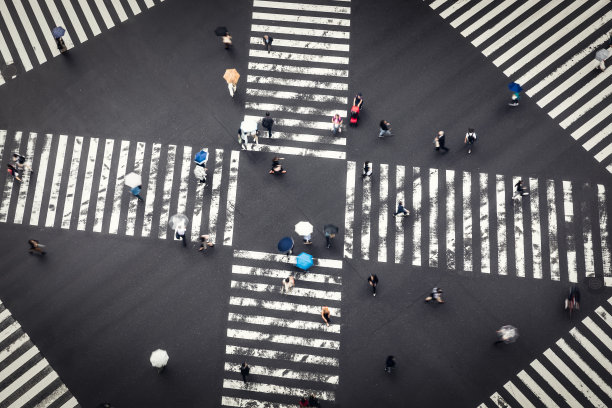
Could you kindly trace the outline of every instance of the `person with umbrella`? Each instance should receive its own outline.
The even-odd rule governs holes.
[[[183,246],[186,246],[186,227],[189,221],[187,217],[183,214],[176,214],[170,217],[169,224],[170,228],[174,229],[175,233],[176,240],[181,239],[183,243]]]
[[[253,138],[252,149],[258,142],[257,134],[258,130],[257,128],[258,126],[257,122],[249,120],[243,120],[238,130],[238,140],[241,145],[242,150],[247,150],[248,137],[249,135]]]
[[[336,235],[338,232],[338,227],[335,226],[331,224],[328,224],[324,226],[324,231],[326,239],[327,248],[331,248],[332,240]]]
[[[518,83],[513,82],[508,85],[508,87],[512,93],[513,91],[511,103],[510,101],[507,105],[512,106],[514,107],[519,105],[520,93],[523,89],[522,88]]]
[[[140,194],[142,187],[142,179],[140,175],[136,173],[132,172],[125,176],[124,182],[130,189],[131,194],[135,197],[139,199],[140,201],[144,201]]]
[[[230,69],[226,69],[226,70],[223,76],[223,79],[225,79],[228,85],[228,89],[231,96],[233,98],[235,93],[237,90],[237,83],[240,77],[240,76],[236,69],[232,68]]]
[[[305,271],[307,271],[314,263],[313,256],[304,252],[301,252],[296,258],[296,266],[301,269]]]
[[[303,237],[304,244],[308,245],[312,244],[311,238],[313,230],[313,225],[306,221],[301,221],[295,225],[295,232]]]
[[[518,331],[516,327],[509,325],[504,325],[498,330],[496,332],[498,339],[494,344],[503,343],[501,342],[508,344],[516,341],[518,337]]]
[[[612,56],[612,39],[607,49],[603,48],[597,51],[596,53],[595,60],[600,62],[599,63],[598,68],[603,72],[606,68],[605,61]]]
[[[283,254],[290,255],[293,253],[294,242],[292,238],[290,237],[283,237],[279,242],[277,246],[278,251]]]
[[[150,357],[150,361],[153,367],[157,368],[159,375],[164,370],[169,360],[168,354],[165,350],[157,349],[152,353]]]
[[[63,27],[59,26],[54,28],[53,27],[52,34],[56,42],[58,49],[62,53],[63,53],[68,50],[67,49],[67,48],[64,41],[62,37],[65,33],[65,29]]]

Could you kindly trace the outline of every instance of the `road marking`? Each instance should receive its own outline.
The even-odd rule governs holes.
[[[429,169],[429,195],[428,199],[429,203],[429,248],[428,265],[431,267],[437,267],[438,265],[439,248],[438,235],[438,198],[439,200],[438,191],[438,169]]]
[[[327,110],[318,108],[299,106],[282,105],[278,104],[267,103],[245,102],[245,109],[257,110],[265,112],[284,112],[308,115],[317,115],[329,117],[333,117],[335,114],[339,114],[342,118],[346,117],[346,110],[344,109]],[[327,128],[331,127],[328,122]]]
[[[221,402],[222,406],[233,407],[265,408],[271,407],[278,408],[294,408],[296,404],[286,404],[274,402],[275,403],[260,400],[246,399],[242,398],[222,396],[222,400]]]
[[[52,39],[51,30],[44,16],[37,0],[29,0],[30,6],[34,14],[41,31],[49,49],[54,58],[55,57],[60,54],[56,44]],[[1,47],[2,40],[0,37],[0,51]]]
[[[105,144],[104,155],[98,190],[94,220],[93,232],[102,232],[103,221],[105,206],[105,201],[107,196],[107,192],[111,166],[114,143],[114,139],[106,139]]]
[[[612,143],[608,144],[605,148],[593,157],[599,162],[606,159],[611,153],[612,155]]]
[[[88,214],[88,210],[91,203],[91,195],[93,179],[95,168],[98,145],[98,138],[89,138],[89,147],[87,163],[83,182],[82,191],[81,202],[78,221],[77,230],[84,231],[86,228]]]
[[[581,212],[583,216],[583,238],[582,238],[584,250],[585,273],[585,277],[595,277],[594,251],[593,244],[593,239],[592,235],[593,227],[592,219],[586,201],[581,201]],[[585,184],[584,188],[589,190],[590,195],[590,186]]]
[[[31,340],[25,332],[15,340],[7,347],[0,351],[0,362],[4,361],[8,357],[16,350]],[[10,335],[18,330],[21,326],[16,322],[13,323],[4,330],[8,330],[11,332],[7,335],[2,337],[2,341],[6,340]]]
[[[389,168],[388,164],[380,164],[379,183],[379,193],[380,197],[379,206],[379,218],[378,222],[379,226],[378,257],[378,262],[387,262],[387,239],[388,217],[388,199],[389,181],[388,174]]]
[[[226,222],[224,232],[223,245],[231,246],[233,241],[234,221],[234,215],[235,211],[238,177],[240,151],[232,151],[230,161],[229,179],[227,192],[226,213]]]
[[[18,377],[0,391],[0,402],[4,401],[44,369],[49,366],[47,361],[43,358],[32,367]]]
[[[109,227],[109,234],[117,234],[119,225],[119,221],[121,214],[122,198],[125,194],[125,184],[124,182],[126,171],[129,151],[130,141],[122,140],[121,143],[119,161],[117,167],[117,171],[114,190],[114,198],[112,204],[112,209]]]
[[[331,121],[319,122],[321,121],[307,121],[292,119],[277,118],[274,125],[284,127],[282,126],[296,127],[307,128],[311,128],[325,130],[329,131],[331,134]],[[243,120],[251,120],[257,122],[261,121],[261,116],[249,115],[245,115]]]
[[[76,33],[80,43],[85,43],[88,39],[73,8],[70,0],[61,0],[65,10],[72,25]]]
[[[453,270],[456,268],[455,255],[455,238],[456,234],[455,229],[455,174],[453,170],[445,170],[446,186],[446,258],[447,268]]]
[[[256,260],[261,260],[271,262],[279,262],[292,265],[295,265],[297,256],[291,255],[289,256],[285,255],[269,253],[253,251],[238,250],[234,250],[234,256],[238,258],[242,258]],[[313,258],[314,263],[313,266],[341,269],[342,267],[342,261],[340,260],[319,258]]]
[[[339,350],[340,342],[335,340],[323,339],[308,337],[265,333],[256,331],[227,328],[227,337],[246,340],[261,341],[291,345],[297,345],[303,347],[313,347],[322,349]],[[320,324],[324,324],[322,321]]]
[[[177,145],[169,145],[168,148],[166,163],[166,175],[163,188],[162,199],[162,209],[160,213],[158,235],[159,239],[166,239],[168,234],[169,226],[170,207],[172,195],[172,189],[174,174],[174,170],[176,159],[176,153]]]
[[[591,60],[590,62],[577,72],[564,81],[560,86],[556,87],[549,92],[544,96],[536,102],[538,106],[543,107],[547,106],[551,102],[557,98],[567,89],[574,86],[577,82],[584,79],[587,74],[593,72],[597,64],[593,65]],[[532,92],[527,92],[530,96],[536,93],[530,90]]]
[[[125,234],[129,236],[133,236],[135,231],[135,226],[138,208],[138,204],[139,200],[138,198],[130,194],[130,197],[126,222],[126,229]],[[138,141],[135,155],[133,169],[132,171],[142,176],[143,172],[143,167],[145,148],[145,143]]]
[[[598,184],[598,201],[597,203],[599,219],[599,226],[601,242],[602,261],[603,267],[604,282],[605,286],[612,286],[612,266],[610,248],[608,230],[608,216],[606,207],[605,188],[602,184]]]
[[[203,203],[204,197],[204,192],[206,184],[198,182],[196,188],[194,203],[192,223],[192,227],[191,238],[192,242],[197,242],[201,234],[202,212]],[[208,148],[203,148],[207,155],[208,160]],[[213,244],[215,242],[209,234],[209,238]]]
[[[289,292],[286,293],[287,296],[294,296],[308,298],[316,298],[329,301],[341,301],[341,293],[339,292],[318,290],[298,287],[299,288],[294,288]],[[237,281],[231,280],[231,288],[259,292],[279,292],[280,289],[279,285],[272,285],[257,283]]]
[[[286,368],[273,368],[260,365],[250,366],[250,374],[257,376],[264,376],[275,377],[285,379],[291,379],[305,381],[312,381],[333,384],[337,385],[339,382],[339,376],[330,374],[309,372],[305,371],[296,371]],[[232,372],[238,372],[240,367],[237,363],[225,362],[224,367],[225,371]]]
[[[601,353],[597,347],[596,347],[585,337],[575,328],[574,328],[569,332],[579,344],[610,374],[612,374],[612,363]]]
[[[503,397],[496,392],[490,396],[490,399],[500,408],[511,408],[511,407],[503,398]]]
[[[525,256],[523,222],[523,215],[522,211],[523,197],[521,194],[518,201],[513,199],[512,201],[514,213],[514,225],[515,249],[515,263],[517,276],[521,277],[525,277]],[[519,177],[514,177],[513,181],[513,186],[515,186],[521,178]]]
[[[451,22],[450,25],[455,28],[464,23],[486,7],[495,0],[482,0],[477,4]]]
[[[278,59],[288,61],[295,61],[316,63],[341,64],[349,64],[349,57],[312,54],[305,54],[288,52],[259,50],[249,49],[249,56],[255,58],[265,58]]]
[[[479,197],[480,207],[479,211],[480,223],[481,253],[481,273],[490,273],[490,259],[489,212],[488,189],[488,175],[485,173],[479,173]]]
[[[223,149],[216,149],[215,154],[215,167],[212,182],[211,201],[209,213],[209,229],[208,233],[212,242],[216,242],[217,226],[219,210],[222,181],[223,165]]]
[[[261,143],[252,148],[253,151],[267,152],[279,154],[288,154],[302,156],[308,156],[321,158],[325,158],[345,160],[346,158],[346,153],[341,151],[325,150],[306,148],[300,148],[287,146],[269,145]]]
[[[23,217],[27,200],[28,192],[30,181],[33,175],[30,171],[27,177],[23,177],[19,187],[19,192],[15,210],[15,213],[13,222],[16,224],[21,224],[23,220]],[[34,157],[37,134],[30,132],[27,144],[26,155],[26,160],[29,162],[29,166],[33,169],[32,157]],[[0,153],[0,157],[2,157],[1,152]]]
[[[301,28],[288,27],[268,25],[252,24],[251,31],[272,34],[284,34],[304,36],[311,36],[321,38],[332,38],[350,40],[350,31],[339,31],[325,30]]]
[[[505,390],[524,408],[535,408],[535,407],[514,384],[509,380],[504,386]]]
[[[40,65],[46,62],[46,58],[38,40],[21,1],[22,0],[12,0],[13,4],[18,15],[27,37]]]
[[[60,135],[56,154],[56,158],[52,182],[47,211],[45,226],[50,227],[54,226],[58,200],[62,181],[63,170],[65,155],[67,144],[67,135]]]
[[[571,394],[537,359],[530,364],[534,369],[552,388],[555,391],[567,402],[569,406],[573,407],[574,406],[578,407],[580,405]]]
[[[543,275],[542,270],[542,243],[540,218],[539,195],[538,180],[535,178],[530,178],[529,183],[530,194],[529,196],[531,215],[531,223],[532,257],[533,277],[537,279],[542,279]]]
[[[190,146],[183,146],[183,159],[180,176],[180,183],[178,200],[177,205],[177,213],[182,214],[186,214],[186,209],[187,199],[189,187],[189,177],[192,158],[192,152]]]
[[[402,263],[404,260],[404,226],[403,222],[394,221],[395,229],[395,263]],[[404,198],[405,194],[404,187],[405,189],[405,167],[402,165],[398,165],[396,168],[396,198],[395,202],[399,204],[400,201],[405,202]]]
[[[43,148],[38,169],[36,170],[38,175],[37,178],[30,219],[30,225],[37,226],[39,221],[40,214],[43,196],[45,192],[45,182],[51,146],[52,140],[52,134],[46,134],[45,142]]]
[[[343,44],[323,42],[313,41],[304,41],[294,40],[279,38],[274,38],[274,45],[280,47],[301,48],[317,50],[339,51],[344,52],[349,52],[349,44]],[[250,44],[262,45],[262,37],[250,37]]]
[[[141,234],[144,238],[150,236],[154,211],[154,207],[157,183],[156,182],[158,174],[159,165],[161,150],[161,144],[156,143],[153,144],[151,158],[149,166],[149,172],[147,192],[145,200],[145,206],[142,230]]]
[[[601,306],[599,306],[595,311],[598,316],[609,326],[612,328],[612,316]]]
[[[470,0],[459,0],[455,2],[441,13],[440,14],[441,17],[445,19],[467,4]]]
[[[0,14],[4,20],[6,29],[7,29],[15,47],[26,72],[32,69],[32,64],[29,58],[26,50],[22,42],[16,27],[14,23],[4,0],[0,0]],[[8,60],[7,63],[8,66]]]
[[[290,271],[278,269],[262,268],[252,266],[232,265],[232,273],[240,275],[256,276],[261,277],[278,279],[281,280],[294,273]],[[336,276],[314,273],[308,270],[308,273],[302,273],[298,272],[296,278],[300,281],[320,283],[331,284],[341,284],[341,276]]]
[[[257,392],[269,394],[277,394],[293,396],[297,398],[305,395],[309,395],[312,391],[311,389],[307,389],[283,386],[275,384],[255,383],[252,382],[247,384],[243,381],[224,379],[223,384],[223,388],[242,390],[247,390],[251,392]],[[316,392],[317,398],[328,401],[334,401],[334,392],[330,391],[317,390]]]
[[[247,298],[243,297],[231,296],[229,303],[231,305],[245,307],[255,307],[273,310],[281,310],[285,312],[302,313],[313,315],[320,316],[321,312],[321,308],[317,306],[302,304],[286,302],[272,301],[260,299]],[[339,308],[329,307],[332,316],[341,317],[341,311]]]
[[[53,0],[45,0],[45,4],[47,5],[48,10],[52,17],[55,27],[62,27],[67,28],[66,24],[64,23],[60,14]],[[67,49],[71,49],[75,46],[67,29],[63,36]]]
[[[6,176],[2,199],[0,206],[0,222],[7,222],[9,209],[10,207],[13,187],[15,183],[15,178],[10,176]],[[21,142],[22,133],[23,132],[19,131],[15,133],[14,142],[16,147],[13,151],[18,154]],[[24,175],[18,173],[22,176]]]
[[[524,370],[523,370],[516,375],[522,380],[522,381],[532,392],[544,405],[545,407],[550,408],[560,408],[537,384]]]
[[[588,317],[583,319],[582,323],[612,352],[612,339],[591,319]]]
[[[370,240],[370,222],[371,200],[371,196],[372,182],[370,177],[362,178],[362,207],[361,240],[361,247],[362,259],[367,260],[369,259]],[[375,164],[371,163],[372,169]]]
[[[70,163],[70,167],[68,175],[68,184],[65,196],[62,221],[61,227],[65,229],[69,229],[73,213],[74,203],[74,196],[76,191],[76,187],[79,169],[79,167],[83,142],[83,137],[75,136],[73,145],[72,158]]]
[[[576,248],[576,238],[574,233],[572,233],[574,224],[574,214],[572,196],[572,187],[570,181],[563,181],[564,213],[565,225],[567,240],[567,250],[566,250],[568,265],[568,277],[570,282],[577,282],[577,271]]]
[[[325,68],[309,67],[285,65],[264,63],[248,62],[248,70],[254,70],[265,71],[268,73],[276,72],[283,73],[290,73],[306,75],[331,76],[336,78],[341,77],[348,78],[348,70],[335,69]]]
[[[462,36],[467,37],[476,31],[480,28],[486,23],[492,20],[503,11],[511,5],[517,1],[515,0],[506,0],[501,2],[498,6],[491,10],[469,26],[460,32]]]
[[[282,140],[293,141],[304,143],[315,143],[328,144],[340,146],[346,146],[346,138],[344,137],[335,136],[331,133],[329,136],[325,136],[306,134],[301,134],[281,132],[275,131],[272,136],[272,139]]]
[[[120,0],[111,0],[111,2],[121,22],[127,20],[127,16],[123,7],[121,4]]]
[[[420,171],[420,167],[413,167],[413,212],[414,216],[413,229],[413,244],[412,265],[421,266],[421,242],[422,216],[421,211],[422,189]]]
[[[473,225],[471,201],[472,191],[471,173],[467,172],[463,172],[462,197],[463,230],[463,269],[466,271],[473,271],[473,241],[472,237],[473,233]]]
[[[333,102],[344,104],[348,104],[348,98],[334,95],[313,94],[292,92],[260,89],[247,88],[246,93],[248,95],[259,97],[266,97],[282,99],[291,99],[297,101],[320,102],[320,103]]]
[[[579,119],[590,110],[612,94],[612,83],[596,95],[589,98],[589,100],[580,106],[580,107],[564,120],[560,122],[560,126],[565,129],[573,123]],[[602,112],[606,113],[607,117],[609,117],[610,111],[609,109],[604,109]],[[593,123],[593,126],[600,122]],[[600,119],[604,119],[603,117]],[[593,120],[594,118],[590,119]]]
[[[30,400],[36,396],[52,383],[59,378],[59,377],[55,371],[49,371],[45,377],[41,379],[35,384],[29,388],[14,401],[8,408],[15,408],[22,407],[27,404]]]
[[[94,0],[99,12],[102,17],[107,29],[114,27],[114,23],[107,8],[106,7],[103,0]]]
[[[557,219],[555,199],[555,189],[553,180],[547,180],[546,185],[546,197],[547,203],[549,232],[548,236],[549,240],[550,264],[551,272],[551,279],[558,281],[560,280],[559,253],[557,231]]]
[[[594,383],[612,399],[612,388],[592,369],[588,365],[580,356],[580,355],[573,350],[563,339],[559,339],[556,343],[560,348],[570,359],[576,365],[588,376],[590,380]]]
[[[476,47],[480,46],[484,42],[486,41],[509,24],[515,23],[516,21],[520,21],[523,19],[519,17],[529,9],[537,4],[541,0],[532,0],[532,1],[525,3],[508,15],[494,26],[491,28],[486,30],[480,35],[471,42]]]
[[[588,140],[583,146],[587,151],[591,150],[594,146],[598,144],[611,134],[612,134],[612,122]]]
[[[507,275],[508,272],[507,267],[507,248],[506,225],[506,204],[505,183],[503,175],[496,175],[496,204],[497,226],[498,254],[498,271],[499,275]]]
[[[350,14],[350,7],[328,6],[317,4],[292,3],[272,1],[258,0],[254,0],[253,7],[271,8],[275,8],[289,10],[332,13]]]
[[[283,78],[263,76],[253,75],[247,75],[247,82],[261,84],[269,84],[295,87],[318,88],[337,91],[344,91],[348,90],[348,84],[346,83],[306,80],[302,80],[291,78]],[[347,99],[345,97],[338,97],[340,102]],[[303,95],[298,93],[295,95]]]
[[[355,215],[355,190],[356,168],[356,161],[347,161],[347,175],[346,184],[345,207],[345,220],[344,243],[344,257],[352,260],[353,252],[354,225]]]
[[[239,314],[230,312],[228,315],[228,321],[233,322],[276,327],[300,330],[312,330],[338,334],[340,334],[340,325],[336,324],[325,325],[320,322],[297,320],[293,318],[288,319],[266,316],[250,315]]]
[[[253,12],[252,17],[253,20],[262,20],[275,21],[290,22],[308,24],[320,24],[350,27],[350,19],[330,18],[315,16],[296,15]],[[258,43],[263,45],[263,40],[260,38]],[[278,46],[276,38],[274,39],[274,44]]]
[[[100,29],[90,8],[86,0],[78,0],[78,2],[83,13],[91,29],[94,36],[96,36],[101,33]]]
[[[140,13],[141,11],[141,10],[136,1],[137,0],[128,0],[128,2],[133,14],[136,15]]]
[[[580,127],[575,131],[571,133],[572,137],[577,140],[589,131],[603,120],[609,117],[609,114],[612,108],[612,102]]]

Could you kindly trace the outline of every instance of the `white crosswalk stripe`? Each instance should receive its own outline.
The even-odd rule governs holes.
[[[46,360],[41,355],[38,349],[31,341],[29,337],[23,330],[18,322],[13,319],[9,310],[0,301],[0,381],[3,385],[0,391],[0,404],[4,407],[41,406],[39,407],[56,406],[72,400],[74,407],[81,407]]]
[[[611,256],[610,252],[608,212],[612,203],[606,197],[604,186],[563,180],[559,181],[497,174],[463,172],[461,177],[456,177],[454,171],[390,165],[383,163],[376,165],[379,172],[374,179],[363,178],[355,172],[356,163],[348,160],[346,196],[347,220],[345,227],[345,235],[349,243],[345,251],[349,256],[386,262],[409,263],[415,266],[444,267],[449,270],[459,269],[487,274],[507,275],[557,281],[580,282],[584,278],[596,278],[608,286],[612,285]],[[397,203],[404,197],[406,184],[412,188],[412,204],[407,206],[411,215],[389,221],[388,215],[394,213]],[[514,187],[521,178],[529,194],[513,197]],[[412,256],[405,260],[403,242],[412,242]],[[494,213],[489,217],[490,204]],[[563,222],[557,225],[557,215]],[[593,241],[600,236],[601,243]],[[395,185],[388,181],[396,179]],[[445,209],[442,216],[440,206]],[[354,206],[361,200],[361,206]],[[480,234],[472,234],[473,229]]]
[[[0,53],[2,65],[13,65],[17,68],[14,77],[41,65],[60,54],[51,32],[54,27],[61,26],[67,30],[63,38],[69,50],[88,40],[88,35],[97,36],[103,32],[98,22],[99,17],[107,30],[116,25],[103,0],[0,0],[0,26],[5,27],[9,37],[4,37],[0,32]],[[129,18],[120,0],[109,0],[119,21],[123,22]],[[125,0],[134,16],[142,12],[137,0]],[[144,0],[148,9],[164,0]],[[0,85],[4,84],[7,79],[0,76]],[[67,17],[66,21],[62,20],[62,15]],[[46,15],[52,17],[48,21]],[[347,25],[337,21],[338,24]],[[330,23],[336,20],[330,19]]]
[[[134,236],[167,238],[169,212],[171,208],[187,215],[190,220],[191,241],[197,241],[201,233],[211,235],[212,241],[216,241],[216,231],[220,228],[225,232],[224,243],[230,246],[233,233],[233,216],[238,169],[238,151],[232,152],[231,157],[221,149],[211,150],[212,160],[206,164],[209,172],[206,184],[199,183],[192,174],[195,164],[192,159],[200,147],[168,145],[91,137],[17,132],[13,134],[0,129],[0,157],[10,161],[10,155],[19,152],[26,156],[26,168],[20,172],[21,182],[15,180],[7,173],[0,175],[2,190],[0,205],[0,221],[38,226]],[[141,194],[145,202],[139,201],[125,185],[125,175],[131,172],[141,174],[143,182]],[[232,191],[226,194],[222,190],[222,178]],[[179,173],[179,182],[173,183],[174,169]],[[164,187],[159,193],[158,186]]]
[[[532,361],[529,367],[517,373],[517,381],[507,381],[503,388],[490,396],[493,401],[502,400],[509,406],[531,407],[542,406],[549,407],[572,406],[581,406],[606,407],[612,405],[612,389],[607,378],[612,374],[612,364],[606,356],[612,349],[612,322],[609,316],[612,311],[612,297],[607,304],[598,307],[592,315],[586,317],[564,337],[557,340],[555,344],[543,352],[543,357]],[[601,372],[601,366],[605,371]]]
[[[296,272],[295,267],[296,257],[269,253],[241,250],[235,250],[229,305],[225,364],[221,405],[230,407],[251,406],[269,406],[282,407],[295,405],[296,398],[313,394],[319,399],[333,403],[335,399],[335,390],[339,383],[339,359],[341,324],[341,278],[342,261],[315,258],[315,264],[306,273]],[[284,278],[295,276],[295,287],[287,291],[282,290]],[[250,371],[246,382],[240,377],[240,365],[244,362],[250,365]],[[328,306],[330,311],[329,326],[324,323],[321,315],[323,306]]]
[[[589,2],[531,0],[527,2],[511,0],[492,2],[488,0],[448,2],[426,0],[432,10],[437,13],[503,71],[511,80],[520,84],[531,98],[576,139],[582,139],[580,144],[612,173],[612,135],[611,128],[612,106],[607,99],[612,92],[612,86],[609,82],[610,68],[600,72],[599,61],[594,60],[596,51],[609,46],[610,42],[609,24],[612,19],[612,5],[609,0],[596,0]],[[608,59],[605,64],[609,66],[612,60]]]

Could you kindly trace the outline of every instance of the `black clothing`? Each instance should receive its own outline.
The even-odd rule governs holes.
[[[250,372],[250,368],[247,364],[243,363],[240,367],[240,371],[243,378],[243,380],[246,384],[247,380],[247,376],[248,376]]]
[[[266,129],[268,130],[268,137],[270,138],[272,135],[272,127],[274,123],[274,121],[270,116],[266,116],[262,121],[262,126]]]
[[[386,122],[387,121],[381,120],[380,125],[379,125],[381,129],[381,130],[385,131],[389,130],[388,126]]]
[[[444,149],[442,150],[448,151],[449,149],[445,147],[445,136],[438,136],[439,149]]]

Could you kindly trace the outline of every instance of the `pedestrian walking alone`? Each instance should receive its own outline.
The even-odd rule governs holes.
[[[371,178],[372,172],[372,166],[370,161],[366,161],[365,160],[364,165],[362,172],[362,179],[366,179],[364,178],[369,177]]]
[[[271,50],[271,46],[273,41],[273,38],[267,34],[262,37],[264,46],[265,46],[268,52],[268,54]]]
[[[46,253],[42,248],[46,247],[45,246],[39,243],[39,241],[32,239],[31,238],[28,242],[30,246],[29,253],[32,254],[37,253],[41,255],[45,255]]]
[[[469,128],[464,140],[464,145],[465,143],[468,147],[468,154],[471,154],[473,147],[472,147],[476,140],[477,140],[477,136],[473,128]]]
[[[18,181],[21,182],[20,174],[15,166],[9,163],[7,164],[8,170],[6,171]]]
[[[448,153],[449,149],[445,147],[445,132],[443,131],[439,131],[437,136],[436,136],[434,140],[435,148],[438,152],[441,149]]]
[[[272,127],[274,123],[274,119],[270,117],[270,113],[266,112],[265,116],[262,120],[262,127],[263,127],[268,130],[268,138],[272,138]]]
[[[271,170],[270,169],[269,174],[285,174],[286,172],[282,166],[280,162],[280,160],[284,160],[284,158],[278,157],[277,156],[273,158],[273,160]]]
[[[301,397],[299,402],[299,406],[302,407],[309,407],[309,403],[307,399],[305,397]]]
[[[186,232],[186,228],[184,224],[182,224],[177,227],[175,235],[177,239],[181,239],[184,247],[186,246],[186,235],[185,237]]]
[[[224,36],[222,37],[222,41],[224,45],[226,50],[229,50],[232,46],[232,38],[229,32],[226,32]]]
[[[250,366],[245,362],[243,362],[240,366],[240,372],[243,378],[244,383],[247,383],[247,377],[249,376],[250,372]]]
[[[376,296],[376,289],[378,282],[378,278],[376,274],[371,273],[368,279],[368,282],[371,287],[372,287],[373,295],[374,296]]]
[[[141,201],[144,201],[140,194],[142,186],[136,186],[131,189],[131,194],[137,198]]]
[[[243,150],[247,150],[248,137],[247,135],[243,133],[241,128],[239,128],[238,131],[238,141],[241,146],[242,151]]]
[[[387,121],[382,119],[379,125],[380,130],[379,134],[379,138],[382,138],[386,136],[392,136],[391,129],[391,124]]]
[[[199,239],[201,243],[200,246],[199,251],[204,251],[208,249],[210,247],[214,247],[214,242],[210,239],[210,235],[206,234],[207,235],[200,235]]]
[[[327,306],[323,306],[321,311],[321,315],[323,320],[326,324],[328,327],[329,325],[331,320],[330,315],[331,317],[331,313],[328,307]]]
[[[319,401],[315,396],[314,394],[311,394],[309,397],[308,401],[309,407],[320,407],[320,405]]]
[[[396,365],[395,357],[391,355],[390,355],[386,358],[385,367],[385,372],[389,373],[390,374],[395,367]]]
[[[403,205],[403,201],[399,201],[398,204],[397,211],[392,215],[396,218],[398,214],[403,214],[404,217],[407,217],[410,213]]]
[[[284,293],[289,293],[295,285],[295,280],[293,276],[290,276],[282,280],[282,285],[284,286],[280,289]]]
[[[12,156],[13,164],[21,171],[24,167],[27,168],[31,173],[35,173],[34,172],[30,166],[26,163],[26,158],[20,154],[16,153],[15,152]]]
[[[432,290],[431,294],[425,299],[425,303],[429,303],[430,301],[435,300],[439,303],[446,303],[441,299],[441,294],[443,293],[442,289],[435,286]]]
[[[332,131],[334,135],[336,135],[342,131],[342,126],[343,120],[337,112],[332,119]]]
[[[357,93],[354,98],[353,105],[354,106],[356,106],[360,109],[358,110],[363,110],[363,100],[362,93]]]
[[[516,189],[512,199],[519,199],[523,197],[524,196],[528,196],[529,194],[524,187],[522,179],[515,184]]]

